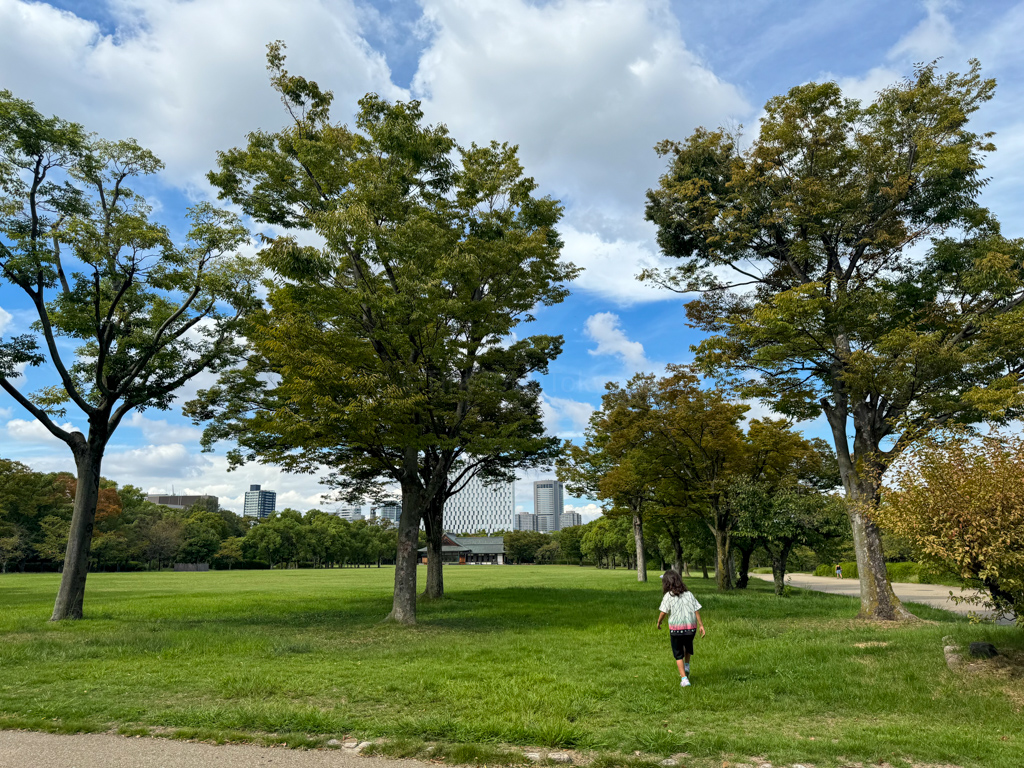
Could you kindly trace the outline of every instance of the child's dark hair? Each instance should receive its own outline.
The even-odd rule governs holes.
[[[663,594],[671,592],[672,595],[677,596],[682,594],[688,591],[686,586],[678,573],[674,570],[668,570],[662,577]]]

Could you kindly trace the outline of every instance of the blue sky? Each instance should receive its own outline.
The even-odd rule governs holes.
[[[561,437],[579,436],[607,381],[689,360],[697,334],[686,327],[680,298],[637,283],[634,277],[644,266],[660,264],[652,227],[643,220],[644,190],[656,184],[663,165],[651,148],[661,138],[683,138],[700,125],[755,126],[765,100],[799,83],[833,78],[855,97],[869,99],[877,89],[911,73],[914,63],[942,57],[943,65],[963,70],[974,56],[999,83],[996,99],[977,116],[978,129],[997,131],[986,198],[1012,237],[1024,234],[1018,202],[1024,189],[1024,122],[1017,107],[1024,95],[1024,3],[888,0],[663,2],[658,0],[420,0],[289,0],[69,0],[48,4],[0,0],[0,87],[109,138],[133,136],[164,159],[168,168],[144,190],[173,231],[187,203],[212,196],[204,177],[218,151],[240,144],[249,130],[282,125],[280,107],[264,80],[265,43],[281,38],[288,44],[289,68],[335,91],[336,118],[348,120],[360,95],[372,90],[390,98],[421,98],[429,122],[444,122],[460,143],[496,139],[519,144],[524,165],[543,191],[563,201],[565,255],[586,269],[565,304],[541,310],[531,332],[562,333],[566,350],[544,381],[547,427]],[[176,412],[146,412],[121,425],[104,465],[104,475],[152,491],[209,492],[236,510],[249,482],[279,491],[279,504],[305,509],[319,504],[322,488],[310,477],[288,477],[272,467],[251,466],[228,475],[222,453],[200,454],[197,430]],[[0,394],[0,454],[44,470],[71,469],[69,449],[46,435],[13,401]],[[0,334],[23,333],[31,319],[22,296],[0,285]],[[26,391],[50,383],[44,371],[29,370],[19,383]],[[529,510],[532,475],[517,487],[517,503]],[[599,511],[588,499],[568,501],[589,518]],[[813,421],[806,431],[822,433]]]

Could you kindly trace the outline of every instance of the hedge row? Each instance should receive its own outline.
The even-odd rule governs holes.
[[[886,563],[887,576],[890,582],[907,583],[935,584],[944,582],[943,576],[915,562]],[[859,578],[859,573],[856,562],[840,562],[844,578]],[[814,571],[815,576],[835,576],[835,564],[821,564]]]

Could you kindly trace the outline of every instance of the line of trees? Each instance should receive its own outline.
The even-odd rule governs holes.
[[[258,523],[221,508],[211,499],[183,511],[148,502],[139,488],[101,479],[95,524],[89,549],[91,570],[152,570],[178,563],[208,563],[217,568],[305,565],[318,567],[378,565],[394,560],[396,530],[389,520],[348,521],[315,508],[303,514],[288,508]],[[0,459],[0,572],[15,570],[63,570],[74,509],[76,477],[69,473],[39,473],[16,461]]]
[[[844,519],[845,506],[827,493],[840,483],[838,466],[831,448],[823,440],[803,438],[785,419],[760,418],[743,425],[748,406],[730,399],[724,388],[703,386],[698,376],[688,368],[670,365],[665,377],[637,373],[625,386],[609,383],[601,407],[592,414],[582,445],[567,445],[557,471],[572,492],[605,500],[607,518],[628,518],[633,532],[634,552],[628,559],[636,566],[638,580],[647,581],[647,527],[671,541],[675,566],[681,570],[685,548],[709,533],[714,544],[717,587],[723,591],[735,587],[735,555],[739,553],[739,578],[745,579],[753,551],[759,547],[770,550],[777,586],[781,590],[790,552],[796,545],[810,545],[844,537],[849,528]]]

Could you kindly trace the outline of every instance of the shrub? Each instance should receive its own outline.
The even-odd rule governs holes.
[[[909,452],[888,478],[882,504],[872,514],[878,524],[913,543],[923,562],[941,574],[944,570],[956,575],[962,582],[981,581],[990,595],[982,602],[1001,614],[1021,614],[1024,609],[1024,438],[997,434],[977,440],[958,433],[925,440]]]
[[[813,575],[818,576],[825,577],[834,575],[834,566],[827,563],[822,563],[814,570]]]
[[[919,581],[920,571],[921,569],[919,564],[914,562],[901,562],[897,563],[886,563],[887,574],[890,582],[901,582],[905,583]]]

